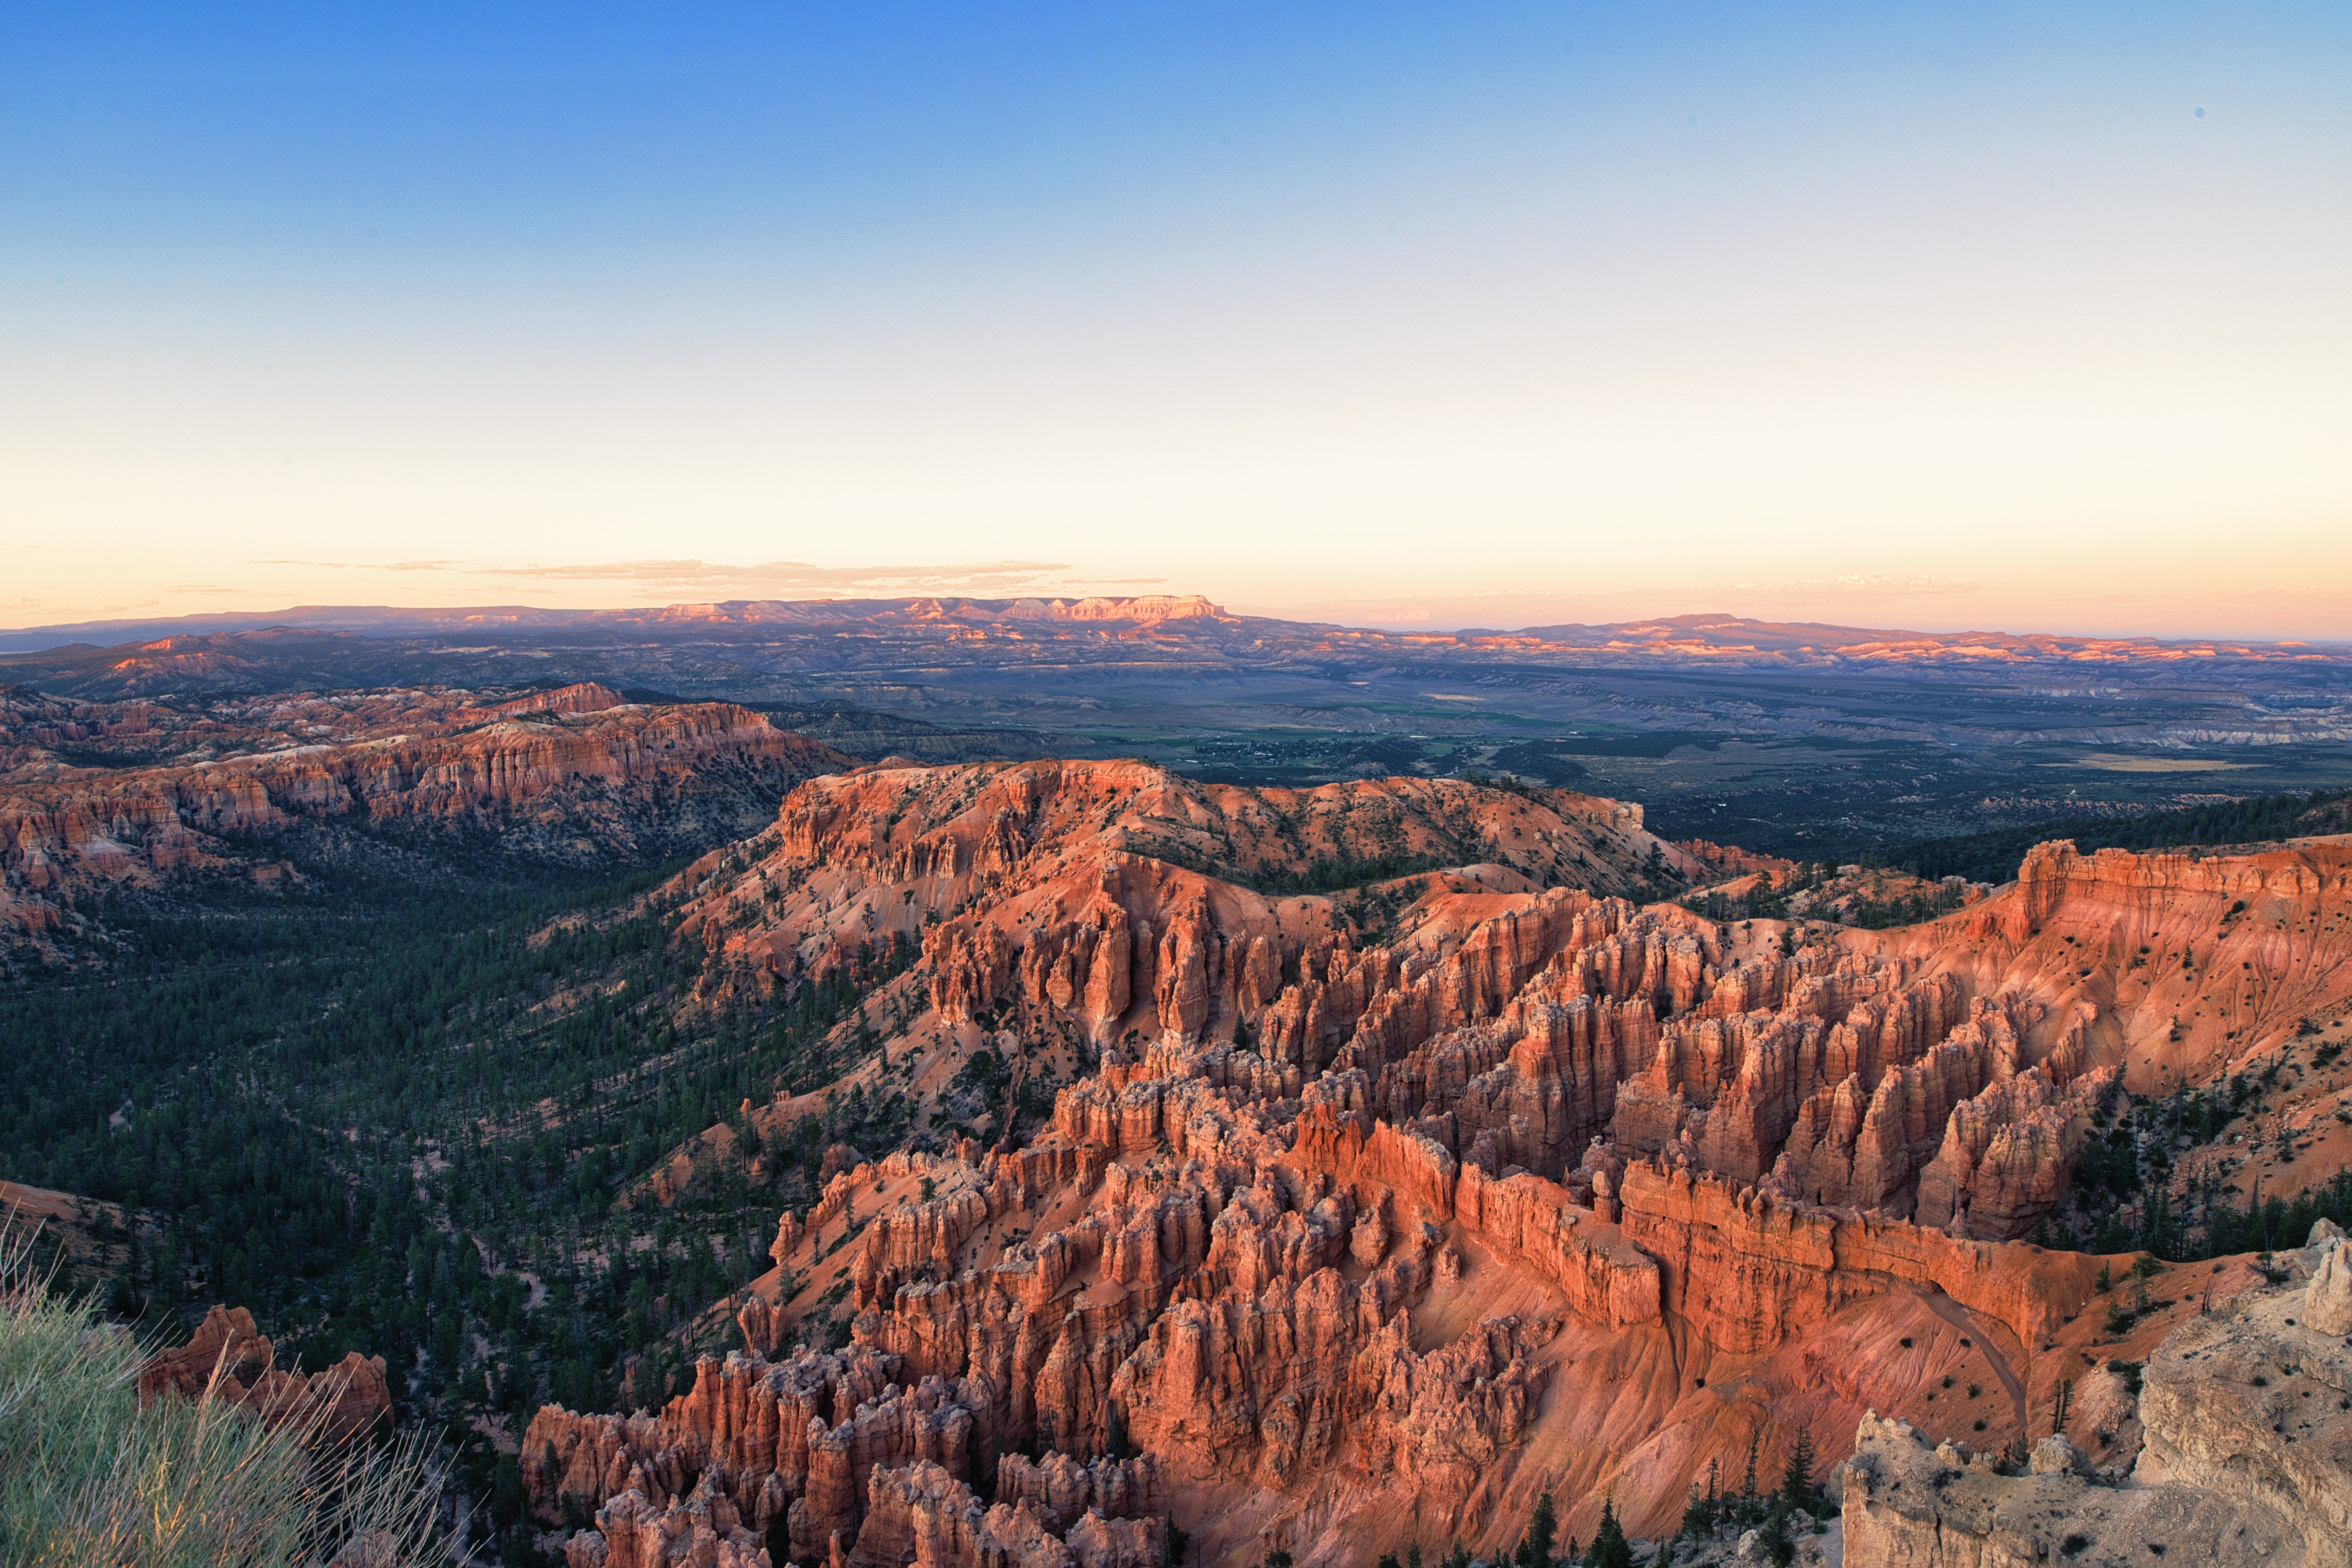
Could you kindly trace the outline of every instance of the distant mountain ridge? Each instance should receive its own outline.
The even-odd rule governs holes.
[[[2139,772],[2155,805],[2194,804],[2152,785],[2158,774],[2234,769],[2224,788],[2253,794],[2352,784],[2352,647],[1857,628],[1710,615],[1512,631],[1390,631],[1237,615],[1197,595],[756,601],[598,611],[310,607],[265,626],[211,619],[139,628],[49,628],[1,639],[0,681],[93,702],[421,685],[470,689],[557,680],[801,712],[856,710],[886,716],[908,741],[885,748],[934,762],[1041,755],[1150,757],[1233,782],[1308,783],[1379,772],[1531,771],[1553,783],[1529,742],[1624,741],[1610,756],[1658,762],[1593,774],[1595,785],[1676,811],[1674,837],[1719,835],[1702,795],[1769,830],[1791,811],[1818,818],[1861,784],[1879,817],[1932,800],[1931,832],[1976,826],[1977,803],[2063,795]],[[1730,770],[1669,763],[1673,736],[1779,751],[1719,758]],[[1908,747],[1900,756],[1798,758],[1790,748]],[[1743,828],[1753,846],[1781,853],[1806,847]],[[21,644],[71,633],[88,639],[26,652]]]
[[[191,637],[298,629],[389,637],[477,633],[505,636],[623,629],[705,631],[730,626],[845,626],[861,622],[908,625],[950,623],[1015,627],[1030,624],[1180,626],[1180,634],[1246,631],[1257,638],[1318,640],[1338,634],[1352,642],[1414,648],[1449,646],[1491,651],[1569,652],[1623,658],[1725,660],[1800,664],[1828,661],[2107,662],[2122,659],[2252,658],[2352,662],[2352,645],[2217,638],[2110,637],[1983,630],[1940,632],[1764,620],[1702,612],[1622,622],[1437,631],[1397,630],[1233,615],[1202,595],[997,598],[943,596],[864,599],[743,600],[608,609],[550,609],[521,605],[430,607],[299,605],[276,612],[228,613],[0,629],[0,652],[37,652],[85,644],[110,648]]]
[[[605,609],[546,609],[521,605],[416,608],[358,605],[297,605],[282,611],[215,613],[155,619],[74,623],[0,630],[0,651],[35,651],[105,638],[103,646],[194,636],[294,628],[389,636],[468,631],[782,623],[803,625],[830,624],[896,611],[914,619],[964,619],[997,623],[1044,621],[1154,623],[1180,619],[1232,619],[1202,595],[1090,596],[987,600],[949,596],[889,599],[677,603],[658,606]]]

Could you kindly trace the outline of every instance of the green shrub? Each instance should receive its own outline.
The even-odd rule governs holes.
[[[13,1568],[121,1563],[163,1568],[315,1568],[360,1537],[371,1538],[341,1560],[380,1568],[418,1568],[459,1561],[436,1522],[440,1479],[414,1437],[383,1447],[326,1442],[320,1426],[331,1401],[319,1401],[313,1422],[272,1425],[226,1401],[168,1398],[142,1408],[135,1383],[147,1352],[126,1331],[107,1324],[84,1304],[53,1292],[30,1265],[30,1237],[0,1225],[0,1558]]]

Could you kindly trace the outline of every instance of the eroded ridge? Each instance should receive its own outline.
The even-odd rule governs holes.
[[[1810,1432],[1824,1458],[1846,1455],[1868,1409],[1927,1409],[1994,1452],[2038,1436],[2083,1370],[2057,1351],[2105,1281],[2101,1259],[2019,1241],[2061,1199],[2086,1137],[2124,1096],[2227,1069],[2238,1034],[2164,1023],[2166,1059],[2147,1047],[2180,981],[2084,959],[2192,941],[2191,975],[2284,941],[2296,1001],[2346,996],[2340,916],[2352,855],[2336,842],[2232,859],[2037,852],[2021,883],[1932,925],[1807,941],[1774,921],[1727,927],[1619,893],[1667,860],[1612,803],[1402,784],[1307,792],[1210,791],[1129,763],[873,771],[802,786],[771,833],[699,868],[685,929],[726,956],[717,984],[790,988],[877,931],[919,935],[922,959],[870,1000],[887,1034],[849,1081],[939,1104],[948,1065],[992,1048],[1021,1065],[1059,1041],[1088,1064],[1032,1133],[991,1111],[971,1135],[839,1170],[812,1208],[782,1216],[767,1275],[739,1312],[743,1352],[701,1363],[692,1395],[630,1418],[542,1410],[524,1442],[523,1472],[541,1520],[595,1517],[572,1561],[614,1561],[646,1519],[727,1518],[740,1550],[851,1563],[1149,1563],[1171,1519],[1209,1562],[1283,1546],[1302,1561],[1353,1562],[1390,1546],[1504,1543],[1546,1489],[1585,1534],[1607,1495],[1638,1534],[1670,1530],[1691,1484]],[[1323,891],[1268,891],[1282,866],[1366,867],[1475,837],[1483,858]]]

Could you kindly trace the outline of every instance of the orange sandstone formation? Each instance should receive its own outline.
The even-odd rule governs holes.
[[[1294,792],[1206,788],[1139,764],[870,770],[802,785],[767,833],[688,872],[683,931],[721,950],[717,984],[790,987],[881,932],[919,937],[921,960],[867,1000],[887,1037],[850,1080],[940,1100],[951,1065],[985,1044],[1026,1073],[1051,1052],[1082,1051],[1090,1065],[1024,1142],[992,1110],[985,1137],[837,1169],[814,1208],[781,1218],[770,1273],[740,1310],[745,1352],[701,1364],[693,1394],[630,1417],[542,1410],[523,1442],[524,1476],[542,1521],[591,1510],[603,1523],[573,1561],[612,1561],[656,1518],[719,1552],[756,1537],[773,1560],[1141,1568],[1172,1519],[1205,1562],[1252,1563],[1277,1544],[1303,1562],[1355,1563],[1391,1547],[1507,1544],[1543,1490],[1562,1500],[1565,1529],[1587,1536],[1607,1494],[1637,1534],[1667,1531],[1712,1460],[1734,1476],[1753,1441],[1771,1465],[1802,1429],[1833,1459],[1874,1407],[1990,1449],[2039,1434],[2080,1370],[2051,1347],[2090,1331],[2101,1260],[2018,1241],[2061,1197],[2087,1131],[2126,1095],[2212,1073],[2352,993],[2352,846],[2327,840],[2240,858],[2036,852],[2019,884],[1930,925],[1785,945],[1776,921],[1731,928],[1628,898],[1686,865],[1612,802],[1409,780]]]
[[[145,885],[198,867],[251,867],[257,876],[281,873],[260,837],[300,824],[353,823],[410,831],[485,833],[505,847],[559,859],[667,844],[683,824],[707,820],[720,832],[736,831],[746,808],[762,814],[793,782],[850,763],[850,758],[772,726],[761,716],[727,702],[640,706],[599,685],[586,684],[493,698],[460,689],[348,691],[286,697],[83,703],[0,689],[0,919],[33,936],[56,927],[76,892],[94,887]]]
[[[273,1424],[285,1423],[334,1443],[346,1440],[389,1416],[391,1407],[384,1359],[349,1352],[339,1365],[311,1375],[278,1368],[271,1342],[258,1333],[250,1312],[215,1304],[185,1345],[159,1351],[140,1372],[137,1392],[143,1402],[169,1396],[222,1399],[258,1414]]]

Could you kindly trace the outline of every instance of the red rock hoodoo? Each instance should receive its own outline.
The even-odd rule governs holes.
[[[285,697],[80,703],[12,688],[0,690],[0,924],[37,941],[71,921],[74,895],[89,889],[150,886],[196,868],[245,869],[264,881],[286,871],[258,836],[300,825],[357,824],[424,834],[464,832],[544,858],[578,859],[658,846],[687,824],[708,824],[719,835],[745,831],[792,783],[855,763],[730,703],[635,704],[592,682],[512,696],[448,689],[341,691]]]
[[[214,1305],[186,1344],[159,1351],[141,1371],[137,1390],[142,1402],[165,1397],[221,1399],[331,1443],[348,1440],[390,1416],[391,1404],[384,1359],[349,1352],[339,1365],[310,1374],[278,1368],[271,1342],[259,1334],[247,1310]]]
[[[1637,1534],[1670,1531],[1692,1481],[1811,1434],[1825,1462],[1850,1453],[1865,1411],[1903,1409],[1990,1447],[2046,1432],[2067,1370],[2044,1352],[2093,1300],[2102,1260],[2022,1241],[2061,1198],[2087,1135],[2126,1098],[2210,1079],[2352,994],[2352,843],[2323,839],[2241,857],[2036,850],[2018,883],[1930,924],[1806,934],[1769,920],[1722,926],[1654,898],[1705,868],[1643,832],[1638,810],[1584,796],[1415,780],[1263,792],[1199,785],[1136,763],[868,770],[800,785],[768,832],[687,872],[683,937],[718,950],[713,985],[789,988],[881,933],[919,942],[921,959],[867,999],[882,1046],[843,1081],[919,1100],[950,1152],[900,1152],[835,1173],[819,1204],[781,1219],[770,1272],[740,1308],[743,1352],[701,1364],[692,1394],[629,1417],[541,1410],[523,1443],[524,1477],[541,1520],[593,1510],[572,1562],[636,1563],[694,1510],[713,1551],[884,1565],[1156,1563],[1167,1521],[1192,1533],[1199,1562],[1361,1563],[1386,1550],[1515,1540],[1538,1492],[1562,1500],[1564,1531],[1589,1537],[1606,1495]],[[1015,1138],[1010,1107],[954,1105],[956,1064],[999,1049],[1016,1080],[1080,1063],[1035,1132]],[[1974,1409],[1928,1397],[1958,1376],[1999,1391]]]

